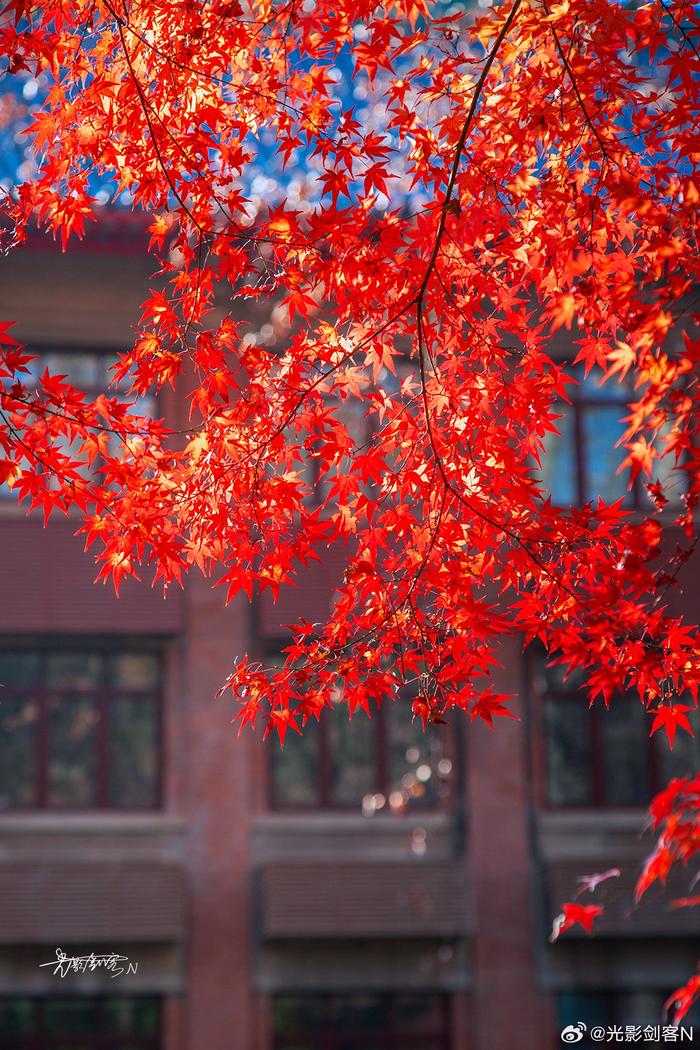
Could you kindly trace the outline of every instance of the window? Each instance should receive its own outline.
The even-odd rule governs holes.
[[[640,990],[600,991],[569,991],[560,993],[557,997],[558,1029],[555,1034],[557,1045],[561,1045],[560,1034],[565,1027],[584,1023],[587,1035],[595,1027],[606,1029],[606,1038],[609,1029],[622,1025],[623,1039],[606,1039],[606,1043],[616,1045],[624,1041],[655,1050],[668,1046],[670,1042],[680,1042],[680,1032],[677,1039],[663,1039],[664,1012],[663,1007],[672,991]],[[692,1028],[697,1036],[700,1012],[695,1006],[681,1023],[684,1028]],[[586,1037],[575,1044],[584,1050],[600,1045],[601,1040],[592,1041]],[[641,1034],[631,1038],[632,1032],[625,1032],[626,1026],[641,1030]],[[686,1045],[692,1044],[685,1038]]]
[[[344,996],[316,996],[278,997],[272,1001],[273,1050],[413,1050],[447,1050],[449,1044],[448,999],[439,995],[401,994],[394,995],[360,994]]]
[[[672,777],[694,774],[700,760],[700,741],[679,731],[672,752],[663,732],[649,737],[651,721],[636,694],[615,696],[608,710],[600,701],[589,709],[585,693],[579,687],[581,679],[571,676],[565,683],[561,668],[544,668],[541,680],[544,725],[546,797],[550,806],[646,806],[655,793],[663,789]]]
[[[550,493],[555,504],[561,506],[577,505],[600,497],[609,504],[623,497],[626,506],[636,508],[651,508],[651,502],[644,484],[651,479],[639,476],[628,492],[629,475],[627,471],[618,474],[617,470],[627,454],[624,448],[616,446],[627,426],[621,421],[628,413],[628,402],[634,397],[630,382],[617,383],[613,380],[602,385],[594,372],[585,377],[582,364],[569,369],[579,383],[567,387],[572,404],[561,402],[556,409],[561,416],[556,422],[560,435],[549,433],[546,438],[541,471],[543,487]],[[657,461],[655,478],[661,481],[670,504],[677,503],[685,484],[683,472],[673,469],[674,459],[669,456]],[[658,451],[664,447],[661,440]]]
[[[115,353],[102,350],[39,349],[28,347],[27,352],[36,355],[27,365],[29,373],[22,373],[19,377],[27,388],[31,389],[37,385],[40,377],[46,369],[51,375],[63,375],[92,401],[101,393],[131,404],[130,413],[151,418],[155,413],[156,399],[150,396],[135,398],[127,393],[130,385],[130,379],[114,386],[112,369],[119,359]],[[61,451],[79,457],[80,441],[70,444],[67,440],[62,443]],[[107,435],[107,442],[111,452],[116,455],[121,441],[117,435]],[[14,498],[9,485],[3,483],[0,487],[0,499]],[[98,461],[94,467],[83,469],[84,477],[99,466]]]
[[[401,810],[407,805],[432,806],[447,797],[452,761],[446,756],[447,726],[430,724],[424,734],[420,720],[412,720],[410,704],[400,701],[375,711],[370,720],[360,711],[350,721],[344,704],[337,711],[324,711],[319,722],[311,718],[304,728],[302,737],[288,732],[284,749],[271,749],[272,805],[280,808],[361,807],[368,817],[381,809]]]
[[[30,647],[0,644],[0,808],[153,808],[159,804],[161,655],[158,651],[127,642],[117,646],[96,646],[81,642]]]
[[[66,997],[41,999],[21,998],[0,998],[0,1050],[99,1050],[158,1050],[160,1043],[159,1003],[157,999],[129,997],[97,998]]]

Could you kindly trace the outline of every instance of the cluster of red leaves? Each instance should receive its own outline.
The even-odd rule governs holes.
[[[647,858],[636,886],[635,897],[638,902],[650,886],[657,881],[665,883],[673,865],[682,865],[685,869],[700,854],[700,775],[690,778],[680,778],[672,780],[666,789],[656,796],[650,808],[650,816],[652,827],[658,836],[654,848]],[[700,996],[700,976],[694,976],[671,996],[666,1004],[666,1010],[673,1010],[673,1022],[678,1024]],[[700,894],[673,900],[672,907],[680,908],[700,905]]]
[[[196,566],[234,594],[291,583],[300,567],[336,542],[347,546],[347,570],[326,623],[297,623],[282,670],[238,662],[227,684],[239,701],[242,725],[261,714],[282,739],[339,698],[368,711],[410,682],[418,695],[413,712],[426,723],[457,707],[486,720],[509,713],[489,682],[503,633],[536,640],[570,669],[585,668],[592,698],[634,689],[671,737],[695,701],[700,674],[698,633],[670,615],[664,599],[695,543],[693,516],[700,493],[697,371],[700,343],[692,331],[692,291],[698,279],[698,14],[687,0],[624,5],[608,0],[512,0],[471,22],[467,14],[440,18],[421,2],[221,0],[11,0],[0,25],[0,50],[10,75],[49,77],[51,87],[27,134],[39,157],[38,173],[5,202],[17,239],[35,221],[65,241],[95,215],[88,175],[108,181],[148,215],[160,283],[147,299],[136,345],[123,355],[118,375],[131,377],[134,398],[168,383],[190,384],[191,428],[183,438],[131,415],[113,398],[90,403],[63,378],[44,376],[36,390],[23,384],[23,354],[9,341],[2,343],[2,476],[44,514],[79,507],[88,543],[98,542],[103,576],[118,582],[147,560],[166,584]],[[578,361],[636,382],[625,441],[630,476],[646,475],[656,508],[633,518],[617,503],[558,509],[543,491],[536,469],[567,389],[558,330],[574,327]],[[247,175],[267,152],[283,162],[302,157],[318,166],[314,198],[285,193],[250,212]],[[343,108],[336,84],[344,69],[370,86],[385,123],[374,130]],[[667,497],[661,461],[684,494],[677,520],[685,544],[665,559],[660,514]],[[264,304],[284,319],[273,342],[257,336],[243,319]],[[360,415],[365,430],[358,440],[349,419]]]
[[[664,884],[673,864],[681,864],[686,867],[700,850],[700,815],[697,810],[700,797],[700,775],[693,778],[679,778],[672,780],[666,789],[656,796],[650,808],[650,817],[653,830],[659,834],[654,848],[648,857],[636,886],[635,897],[638,902],[651,885],[658,880]],[[675,906],[680,907],[697,903],[692,897],[673,902]]]
[[[635,887],[635,901],[638,905],[647,891],[655,882],[665,883],[673,867],[677,865],[687,869],[700,853],[700,773],[696,776],[673,779],[667,787],[654,798],[649,810],[651,828],[657,836],[653,848],[646,858]],[[581,905],[574,902],[563,904],[561,912],[554,920],[550,941],[555,942],[560,935],[578,924],[589,934],[593,931],[593,921],[605,912],[604,905]],[[700,975],[696,975],[670,996],[664,1010],[672,1012],[672,1023],[679,1024],[700,996]],[[578,894],[587,891],[593,894],[600,885],[620,876],[620,869],[614,868],[599,874],[580,878]],[[700,906],[700,893],[673,900],[670,905],[673,909]],[[699,879],[696,873],[690,882],[691,892]]]

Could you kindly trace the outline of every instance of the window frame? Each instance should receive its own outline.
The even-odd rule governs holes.
[[[166,644],[162,638],[117,635],[107,636],[72,635],[17,638],[7,637],[0,638],[0,653],[24,651],[38,653],[37,683],[33,686],[3,686],[4,697],[36,695],[39,708],[37,719],[34,746],[35,769],[33,801],[27,805],[8,805],[0,808],[0,815],[34,813],[75,814],[99,811],[121,813],[154,813],[162,809],[164,803],[165,747],[165,711],[164,694],[166,663]],[[94,801],[85,805],[51,805],[49,798],[50,736],[50,699],[66,695],[67,691],[95,698],[98,717],[95,746],[96,764]],[[109,796],[111,765],[109,754],[110,730],[110,707],[125,695],[131,698],[146,697],[155,704],[155,722],[156,740],[154,802],[149,805],[119,805],[111,802]],[[95,689],[47,688],[46,683],[47,665],[50,653],[98,653],[100,660],[99,684]],[[131,690],[109,686],[107,680],[109,656],[120,652],[149,653],[156,658],[158,665],[158,685],[150,690]]]
[[[557,361],[568,374],[579,372],[578,383],[567,384],[568,399],[556,398],[552,405],[560,414],[560,418],[554,422],[557,426],[561,421],[561,417],[571,412],[572,422],[573,446],[570,450],[571,468],[574,472],[573,486],[576,502],[572,505],[580,507],[598,498],[598,494],[588,492],[590,483],[589,472],[590,459],[588,453],[585,432],[585,417],[593,409],[618,408],[620,422],[627,413],[630,401],[634,399],[634,391],[623,388],[619,394],[615,390],[615,383],[613,379],[602,388],[608,393],[596,396],[587,384],[591,378],[583,376],[583,363],[574,364],[572,360]],[[623,508],[627,511],[638,513],[653,510],[651,500],[645,501],[645,484],[651,480],[640,472],[626,491],[623,501]],[[545,495],[549,493],[544,481],[542,468],[537,470]],[[676,502],[671,492],[669,506],[672,513],[676,513]],[[680,471],[675,475],[687,485],[687,479]],[[552,506],[566,506],[558,504],[552,494]],[[560,432],[554,439],[560,441],[564,438]],[[621,449],[620,462],[624,459],[624,453]],[[546,452],[542,457],[542,467],[545,460]]]
[[[357,813],[361,810],[362,800],[355,802],[337,802],[333,800],[332,785],[333,751],[330,720],[324,710],[317,725],[318,749],[315,764],[316,803],[280,804],[275,791],[275,759],[278,746],[273,739],[265,754],[265,805],[270,813],[295,815],[336,812]],[[387,713],[390,701],[374,709],[370,721],[373,740],[375,782],[367,794],[383,794],[387,803],[373,815],[379,817],[393,812],[388,803],[392,790],[398,790],[399,786],[390,782],[390,738]],[[408,810],[424,813],[437,813],[453,810],[460,780],[459,756],[454,727],[448,724],[434,728],[444,735],[441,759],[447,759],[453,764],[444,781],[448,788],[442,796],[437,791],[433,800],[412,799],[408,804]],[[274,660],[290,642],[286,637],[275,644],[269,639],[261,661]],[[353,718],[368,719],[367,715],[362,711],[357,711]]]
[[[639,810],[645,808],[645,803],[620,804],[608,801],[606,796],[605,777],[605,744],[601,721],[609,711],[601,702],[597,702],[591,707],[587,706],[584,691],[574,686],[569,689],[545,689],[540,696],[542,728],[543,778],[543,791],[546,808],[551,811],[564,812],[587,810]],[[552,801],[550,790],[551,767],[549,757],[547,716],[546,707],[548,703],[584,705],[588,718],[588,738],[590,757],[590,777],[591,797],[589,802],[577,803],[568,802],[558,803]],[[645,769],[651,798],[666,785],[662,775],[658,752],[659,748],[656,736],[645,736]],[[611,704],[622,701],[639,702],[637,698],[620,695],[612,699]]]
[[[157,995],[133,995],[120,996],[67,994],[62,996],[2,995],[0,999],[6,1001],[29,1001],[32,1005],[35,1032],[24,1035],[7,1036],[0,1032],[0,1050],[50,1050],[55,1046],[62,1049],[68,1040],[87,1050],[123,1050],[127,1047],[131,1050],[160,1050],[162,1044],[163,1024],[162,999]],[[106,1003],[117,999],[149,999],[157,1002],[157,1025],[155,1034],[111,1034],[104,1031],[106,1022],[105,1009]],[[65,1001],[69,999],[90,1000],[96,1004],[96,1019],[97,1033],[74,1036],[71,1032],[48,1034],[43,1033],[43,1024],[46,1003],[56,1000]]]
[[[547,686],[542,673],[547,659],[544,653],[531,651],[526,656],[526,690],[533,720],[530,747],[533,775],[534,798],[542,811],[560,814],[569,814],[597,811],[638,813],[648,807],[646,802],[624,804],[607,801],[605,783],[606,754],[602,720],[609,712],[599,698],[593,706],[588,705],[585,691],[575,683],[558,688]],[[550,765],[548,739],[547,702],[561,704],[578,704],[586,713],[590,751],[590,800],[585,802],[553,802],[550,790]],[[651,736],[645,732],[645,768],[650,799],[667,786],[669,778],[663,769],[662,750],[667,744],[664,734],[660,731]],[[612,698],[611,705],[627,702],[641,704],[636,693],[628,694],[619,693]]]
[[[414,1046],[419,1050],[425,1045],[446,1050],[452,1046],[452,1021],[449,995],[442,990],[414,989],[387,991],[357,989],[343,993],[333,992],[313,993],[303,992],[286,994],[280,991],[270,999],[271,1050],[285,1050],[289,1047],[308,1043],[315,1050],[342,1050],[348,1041],[357,1042],[357,1050],[365,1046],[378,1050],[410,1050]],[[333,1009],[338,1001],[359,997],[365,994],[382,1001],[390,1030],[377,1034],[360,1030],[338,1032],[333,1030]],[[275,998],[290,998],[320,1002],[323,1018],[323,1028],[317,1032],[301,1029],[280,1035],[274,1031],[273,1011]],[[434,998],[438,1003],[441,1015],[442,1031],[420,1032],[410,1035],[395,1026],[396,1002],[400,998]]]

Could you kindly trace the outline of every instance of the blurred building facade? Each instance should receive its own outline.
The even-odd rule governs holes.
[[[640,1025],[642,1046],[665,1045],[659,1010],[666,995],[695,971],[700,945],[695,915],[666,908],[669,897],[651,890],[642,907],[632,908],[632,884],[646,845],[640,838],[644,804],[669,776],[698,765],[694,740],[680,739],[673,756],[651,738],[637,703],[589,713],[577,692],[512,640],[504,645],[498,691],[519,696],[520,721],[505,720],[496,733],[456,718],[423,737],[404,710],[383,711],[371,721],[330,717],[280,751],[251,732],[237,737],[228,699],[213,699],[237,655],[249,651],[273,660],[285,643],[284,623],[322,619],[342,565],[333,555],[273,604],[224,603],[222,594],[194,574],[183,591],[163,593],[127,580],[119,600],[101,584],[71,520],[55,520],[45,529],[4,493],[0,505],[0,924],[0,1047],[15,1050],[536,1050],[558,1046],[564,1024]],[[88,389],[105,389],[112,356],[128,346],[151,271],[140,228],[123,217],[65,256],[38,240],[2,263],[0,315],[53,372],[68,372]],[[621,483],[610,455],[623,402],[583,383],[562,424],[562,439],[548,456],[548,481],[555,497],[571,502],[616,493]],[[597,936],[547,940],[558,906],[578,890],[577,878],[620,866],[624,874],[607,880],[592,898],[607,905]],[[167,392],[158,408],[174,426],[187,426],[182,407]]]

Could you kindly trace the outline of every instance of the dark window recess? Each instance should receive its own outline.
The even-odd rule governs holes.
[[[0,649],[0,808],[156,808],[160,802],[161,653],[124,644],[91,648],[85,642],[44,647]]]
[[[424,994],[357,994],[342,996],[281,996],[274,999],[272,1007],[273,1050],[446,1050],[449,1046],[449,1002],[445,996]]]
[[[654,478],[639,476],[628,492],[629,472],[616,473],[628,452],[622,447],[615,447],[627,428],[622,418],[628,415],[628,402],[634,398],[630,383],[611,381],[601,386],[594,372],[585,377],[582,364],[568,370],[578,379],[578,385],[567,387],[572,403],[560,402],[556,409],[561,418],[555,422],[560,434],[549,433],[546,437],[540,476],[545,490],[550,494],[555,505],[564,506],[581,504],[601,497],[607,504],[623,498],[625,507],[650,509],[653,504],[644,484],[658,479],[662,484],[670,506],[677,506],[686,487],[686,476],[682,470],[674,469],[674,454],[656,460]],[[658,452],[662,453],[665,447],[662,432],[657,439]]]
[[[700,761],[700,740],[679,730],[672,751],[662,730],[649,737],[652,720],[635,694],[622,694],[613,698],[607,710],[600,700],[589,708],[585,691],[579,688],[580,680],[572,676],[565,682],[559,668],[544,668],[539,685],[543,704],[546,791],[547,801],[553,807],[579,806],[616,807],[646,806],[655,793],[663,789],[671,778],[694,774]]]
[[[447,798],[453,765],[448,753],[448,725],[429,726],[424,734],[420,720],[413,720],[409,701],[400,700],[393,704],[385,704],[369,718],[360,710],[349,720],[346,705],[323,713],[319,722],[310,718],[301,735],[287,733],[284,749],[271,748],[271,802],[275,808],[361,808],[368,817],[382,810],[402,811],[406,806],[436,806]]]
[[[15,1050],[157,1050],[160,1046],[160,1005],[158,999],[149,997],[84,998],[77,997],[33,999],[29,998],[0,998],[0,1049]]]

